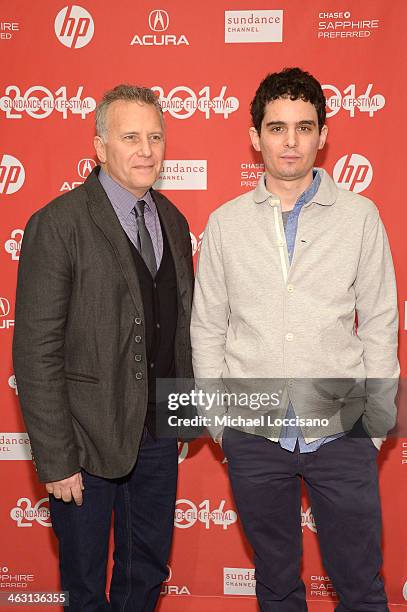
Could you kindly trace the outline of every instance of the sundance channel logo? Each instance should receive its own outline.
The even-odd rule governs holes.
[[[244,595],[255,596],[255,589],[256,585],[255,576],[255,570],[252,568],[230,568],[226,567],[223,569],[224,581],[224,595]]]
[[[0,460],[32,460],[32,455],[30,443],[27,433],[12,433],[8,432],[4,433],[0,432]]]
[[[244,10],[242,11],[225,11],[225,43],[259,43],[282,42],[283,38],[283,10]]]
[[[155,189],[162,190],[207,190],[207,160],[165,160],[159,177],[154,186]]]

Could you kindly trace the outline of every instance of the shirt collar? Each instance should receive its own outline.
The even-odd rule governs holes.
[[[280,204],[280,198],[275,194],[273,194],[266,189],[266,177],[265,172],[260,178],[256,188],[254,191],[253,197],[255,202],[260,204],[268,200],[270,205],[275,206]],[[313,180],[310,186],[301,194],[296,203],[301,203],[301,205],[309,203],[314,197],[318,191],[321,181],[321,177],[319,169],[315,168],[313,171]]]
[[[156,205],[152,197],[150,190],[145,193],[143,197],[138,198],[114,180],[101,168],[99,174],[99,180],[107,195],[115,210],[119,213],[121,217],[126,217],[131,214],[137,202],[138,201],[142,200],[146,202],[146,210],[148,209],[155,214],[156,210]]]
[[[315,168],[313,171],[313,180],[310,186],[301,194],[296,203],[295,206],[301,206],[309,203],[312,201],[318,190],[321,182],[321,177],[318,171]]]

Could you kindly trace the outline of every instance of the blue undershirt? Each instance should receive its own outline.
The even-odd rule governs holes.
[[[289,212],[287,220],[284,227],[289,259],[291,265],[294,252],[299,216],[303,205],[311,201],[318,190],[321,180],[319,173],[315,169],[313,172],[313,181],[307,190],[303,192],[296,202],[294,208]],[[323,444],[330,442],[345,434],[341,433],[321,438],[307,444],[304,439],[301,429],[297,426],[283,426],[280,433],[279,442],[280,446],[285,449],[293,452],[298,441],[300,453],[314,452]],[[285,418],[295,418],[296,416],[293,406],[290,401]]]

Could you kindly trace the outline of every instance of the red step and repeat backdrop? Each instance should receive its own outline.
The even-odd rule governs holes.
[[[77,5],[58,0],[4,2],[0,3],[0,275],[0,393],[1,397],[0,470],[2,481],[0,508],[0,591],[58,590],[57,551],[50,523],[46,490],[37,483],[30,459],[30,446],[19,411],[18,391],[13,373],[11,354],[16,277],[20,244],[26,222],[32,213],[50,200],[82,183],[96,162],[92,145],[95,104],[105,90],[123,81],[151,86],[158,92],[163,105],[168,133],[166,158],[159,186],[189,219],[194,257],[198,252],[208,214],[225,201],[254,187],[263,167],[248,143],[249,103],[261,79],[269,72],[297,65],[312,72],[323,84],[328,103],[329,143],[317,163],[331,173],[339,185],[372,198],[378,206],[389,235],[398,277],[400,316],[400,357],[403,375],[406,370],[406,328],[405,305],[407,299],[405,181],[406,126],[403,87],[407,68],[404,43],[407,3],[402,0],[313,0],[307,3],[300,0],[242,0],[193,3],[182,0],[118,0],[114,3],[83,0]],[[251,556],[231,496],[221,449],[201,440],[180,446],[180,476],[170,577],[163,588],[161,610],[187,610],[198,609],[213,610],[218,596],[222,610],[236,611],[244,600],[254,610],[254,574]],[[390,603],[407,605],[406,520],[407,440],[399,437],[387,442],[380,455],[384,527],[384,571]],[[325,602],[321,609],[331,609],[337,595],[321,563],[312,511],[304,495],[302,512],[304,544],[303,574],[309,601]]]

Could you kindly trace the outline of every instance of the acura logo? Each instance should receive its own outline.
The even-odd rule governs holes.
[[[88,158],[84,158],[79,161],[77,167],[78,174],[81,178],[85,179],[91,172],[96,165],[96,164],[95,160]]]
[[[165,578],[164,582],[169,582],[171,580],[172,576],[172,570],[170,566],[171,565],[167,565],[168,575],[166,579]]]
[[[164,10],[156,9],[151,11],[149,17],[149,25],[150,29],[156,32],[163,32],[168,29],[169,23],[169,14]]]
[[[4,317],[8,315],[10,311],[10,306],[9,302],[6,298],[0,297],[0,316]]]

